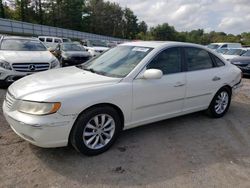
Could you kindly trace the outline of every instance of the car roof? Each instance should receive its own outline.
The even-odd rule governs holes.
[[[204,48],[204,46],[196,44],[183,42],[166,41],[139,41],[135,42],[129,42],[118,45],[121,46],[135,46],[140,47],[157,48],[165,47],[170,46],[168,47],[175,46],[185,46],[200,47]]]

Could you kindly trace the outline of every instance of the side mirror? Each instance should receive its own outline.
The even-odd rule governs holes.
[[[145,71],[143,75],[143,78],[146,79],[161,79],[163,75],[163,72],[161,70],[157,69],[149,69]]]

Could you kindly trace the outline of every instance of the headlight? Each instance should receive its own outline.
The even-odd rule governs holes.
[[[5,61],[1,60],[0,61],[0,67],[5,68],[3,69],[11,70],[12,69],[9,63]]]
[[[59,63],[57,59],[54,59],[51,63],[51,68],[55,68]]]
[[[24,113],[35,115],[46,115],[56,113],[59,109],[61,107],[61,103],[58,102],[54,103],[45,103],[41,102],[23,101],[22,100],[18,102],[17,106],[17,110]]]

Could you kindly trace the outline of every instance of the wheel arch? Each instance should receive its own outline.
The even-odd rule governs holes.
[[[124,114],[121,109],[121,108],[116,105],[115,105],[111,103],[97,103],[99,104],[95,104],[91,106],[90,106],[79,113],[79,114],[75,120],[75,121],[72,127],[71,128],[70,133],[68,139],[68,144],[70,144],[70,139],[72,132],[73,129],[75,125],[75,123],[78,119],[81,114],[93,108],[100,107],[108,107],[106,106],[114,108],[117,112],[120,118],[121,118],[121,122],[122,126],[121,130],[123,130],[124,126]]]
[[[217,90],[213,95],[212,99],[210,101],[209,106],[210,106],[214,98],[218,92],[222,89],[227,89],[230,93],[231,95],[232,93],[232,88],[229,84],[225,84]]]

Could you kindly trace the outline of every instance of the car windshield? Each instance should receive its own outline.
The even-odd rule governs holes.
[[[19,39],[4,39],[2,41],[0,49],[2,50],[17,51],[45,51],[47,50],[45,46],[39,41],[37,40]]]
[[[71,40],[66,38],[61,39],[64,41],[62,42],[71,42]]]
[[[105,41],[95,40],[90,40],[89,43],[90,46],[93,47],[97,46],[102,47],[108,47],[108,45]]]
[[[250,56],[250,50],[249,50],[242,55],[243,56]]]
[[[85,49],[81,46],[77,44],[63,44],[62,46],[62,50],[65,51],[85,51]]]
[[[241,49],[230,49],[224,54],[227,55],[241,55],[243,50]]]
[[[219,53],[224,54],[229,50],[224,48],[223,48],[221,49],[217,49],[216,52]]]
[[[145,47],[125,46],[118,46],[95,58],[90,60],[86,63],[82,64],[81,68],[88,70],[95,73],[100,74],[111,77],[118,77],[122,78],[129,74],[138,64],[152,49],[152,48]]]
[[[216,49],[220,46],[216,44],[211,44],[207,46],[208,48],[212,49]]]

